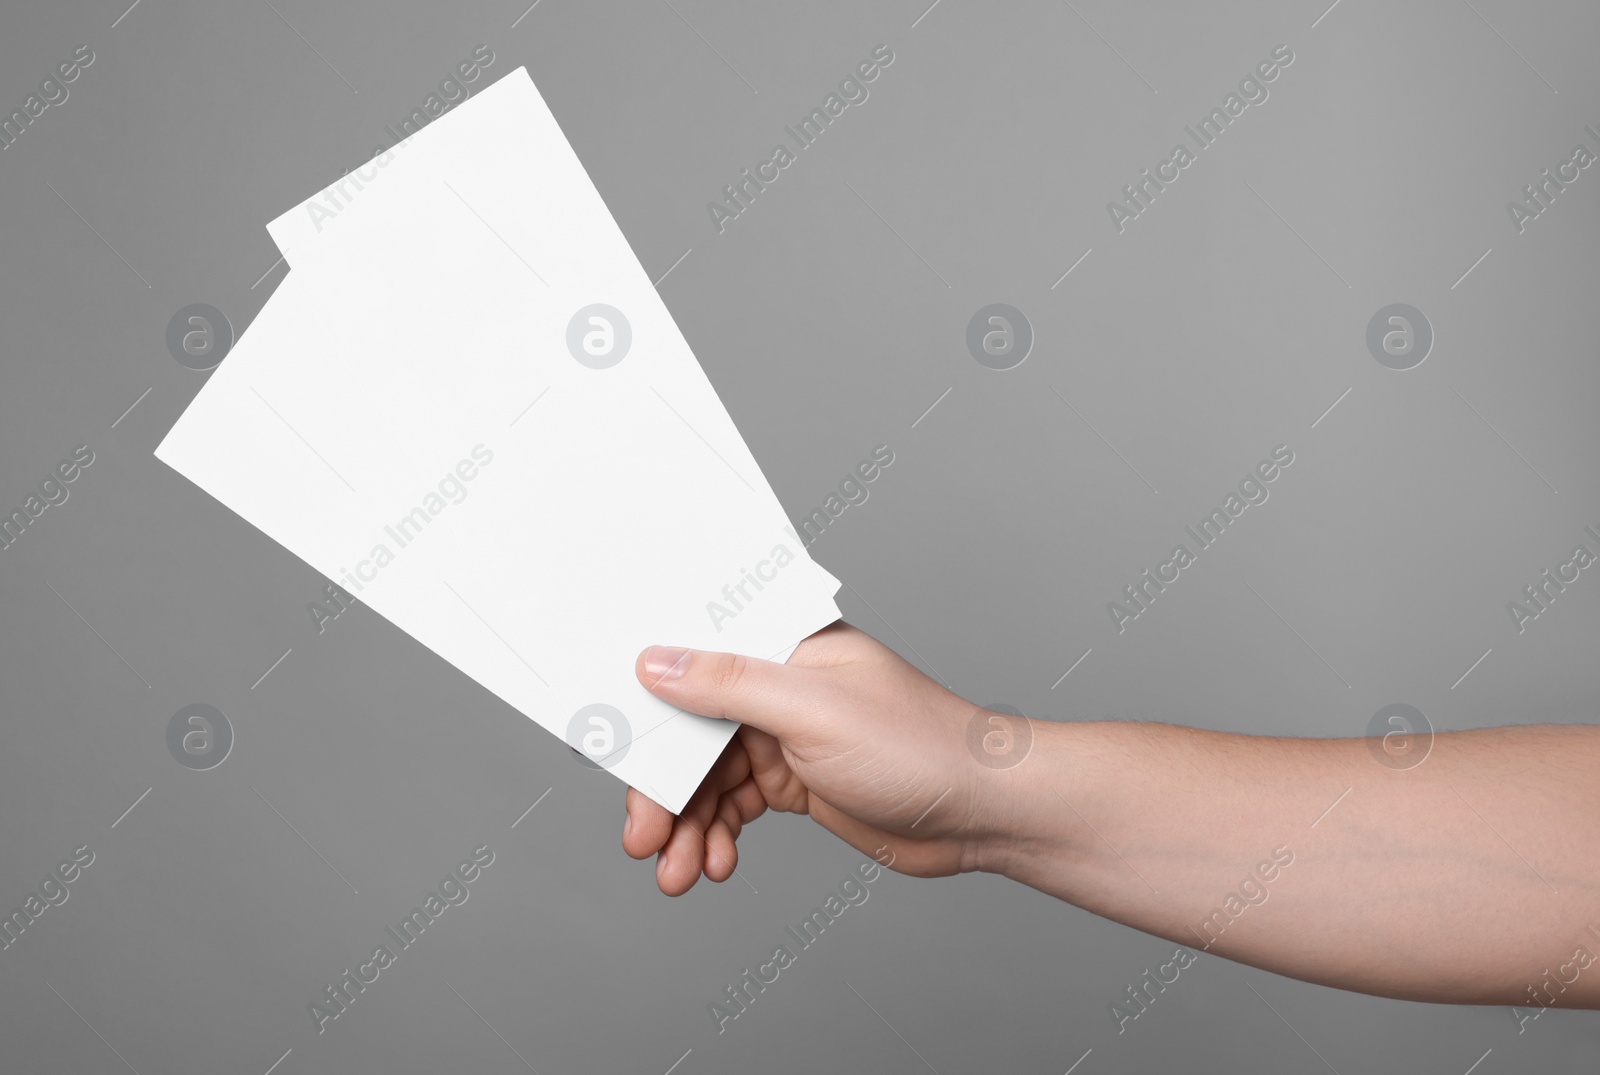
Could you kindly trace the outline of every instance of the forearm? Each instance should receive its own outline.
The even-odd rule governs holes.
[[[1024,763],[993,776],[1001,833],[982,866],[1139,929],[1286,975],[1378,995],[1466,1003],[1530,1003],[1529,985],[1541,1003],[1600,1008],[1600,964],[1584,969],[1600,946],[1600,728],[1536,726],[1439,735],[1422,765],[1399,772],[1376,762],[1365,739],[1307,740],[1238,736],[1163,725],[1036,723],[1036,743]]]

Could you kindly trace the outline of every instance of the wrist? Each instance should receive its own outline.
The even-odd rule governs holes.
[[[1003,876],[1039,888],[1048,874],[1079,858],[1086,834],[1092,839],[1083,816],[1094,793],[1094,725],[1028,720],[1032,743],[1023,759],[1006,768],[986,768],[980,779],[983,821],[973,855],[974,869]]]

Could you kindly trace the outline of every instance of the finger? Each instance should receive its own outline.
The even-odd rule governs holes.
[[[769,733],[747,724],[740,729],[737,736],[743,746],[750,761],[752,771],[759,773],[780,772],[788,769],[788,762],[784,756],[778,739]]]
[[[742,784],[750,776],[750,764],[748,752],[742,741],[736,737],[730,740],[691,798],[689,805],[685,807],[684,816],[700,817],[700,813],[693,813],[697,804],[704,806],[708,802],[712,812],[706,815],[705,823],[709,823],[718,802],[724,794]]]
[[[820,683],[811,670],[735,654],[652,646],[643,651],[636,662],[636,674],[642,684],[655,695],[685,710],[713,717],[741,721],[780,737],[799,732],[806,726],[805,714],[815,712]]]
[[[704,868],[705,876],[719,884],[732,876],[737,866],[738,856],[736,841],[742,826],[739,815],[739,806],[726,794],[719,804],[716,815],[706,831],[707,856]]]
[[[627,816],[624,824],[623,845],[625,851],[631,858],[644,859],[656,854],[666,843],[671,834],[674,817],[667,809],[636,789],[629,787],[626,797]]]
[[[771,735],[749,725],[744,725],[737,734],[749,759],[751,772],[767,805],[777,811],[802,814],[807,813],[807,789],[789,764],[777,739]]]
[[[724,795],[720,801],[712,823],[713,827],[721,826],[726,829],[732,839],[737,840],[742,830],[744,823],[741,806],[731,792]]]
[[[714,816],[720,799],[720,788],[710,785],[703,785],[673,825],[673,830],[657,861],[657,885],[668,895],[679,895],[689,890],[703,872],[706,860],[706,831]]]
[[[768,805],[752,775],[723,795],[714,818],[706,833],[707,847],[705,873],[707,877],[720,883],[734,874],[739,858],[737,840],[744,826],[766,812]]]
[[[702,833],[709,822],[723,793],[742,784],[749,776],[749,757],[741,742],[730,741],[680,815],[676,818],[643,792],[630,788],[628,794],[629,817],[624,830],[624,850],[637,859],[659,854],[657,865],[658,881],[665,867],[668,877],[679,881],[691,866],[675,861],[682,851],[667,853],[675,830],[686,822]],[[697,872],[701,867],[697,864],[692,867]]]
[[[737,836],[743,825],[752,822],[767,810],[769,805],[753,774],[723,796],[724,803],[732,803],[741,826],[734,828],[734,835]]]

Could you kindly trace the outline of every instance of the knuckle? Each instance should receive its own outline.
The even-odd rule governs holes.
[[[749,661],[741,654],[719,654],[710,671],[710,686],[719,693],[728,694],[737,694],[749,673]]]

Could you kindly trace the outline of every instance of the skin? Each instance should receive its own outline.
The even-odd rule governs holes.
[[[668,895],[685,894],[703,876],[720,883],[733,875],[741,829],[768,809],[808,815],[854,848],[903,873],[930,878],[980,870],[1003,875],[1136,929],[1280,974],[1380,996],[1438,1002],[1600,1009],[1600,727],[1524,726],[1435,735],[1422,763],[1401,771],[1375,761],[1372,740],[1248,737],[1160,724],[1046,722],[994,717],[942,687],[863,632],[839,622],[804,641],[785,665],[729,654],[650,647],[635,666],[644,686],[676,707],[743,725],[680,817],[630,788],[623,846],[634,859],[656,857],[656,883]],[[985,727],[1031,730],[1032,748],[1009,769],[980,764],[968,747],[968,726],[975,718]]]

